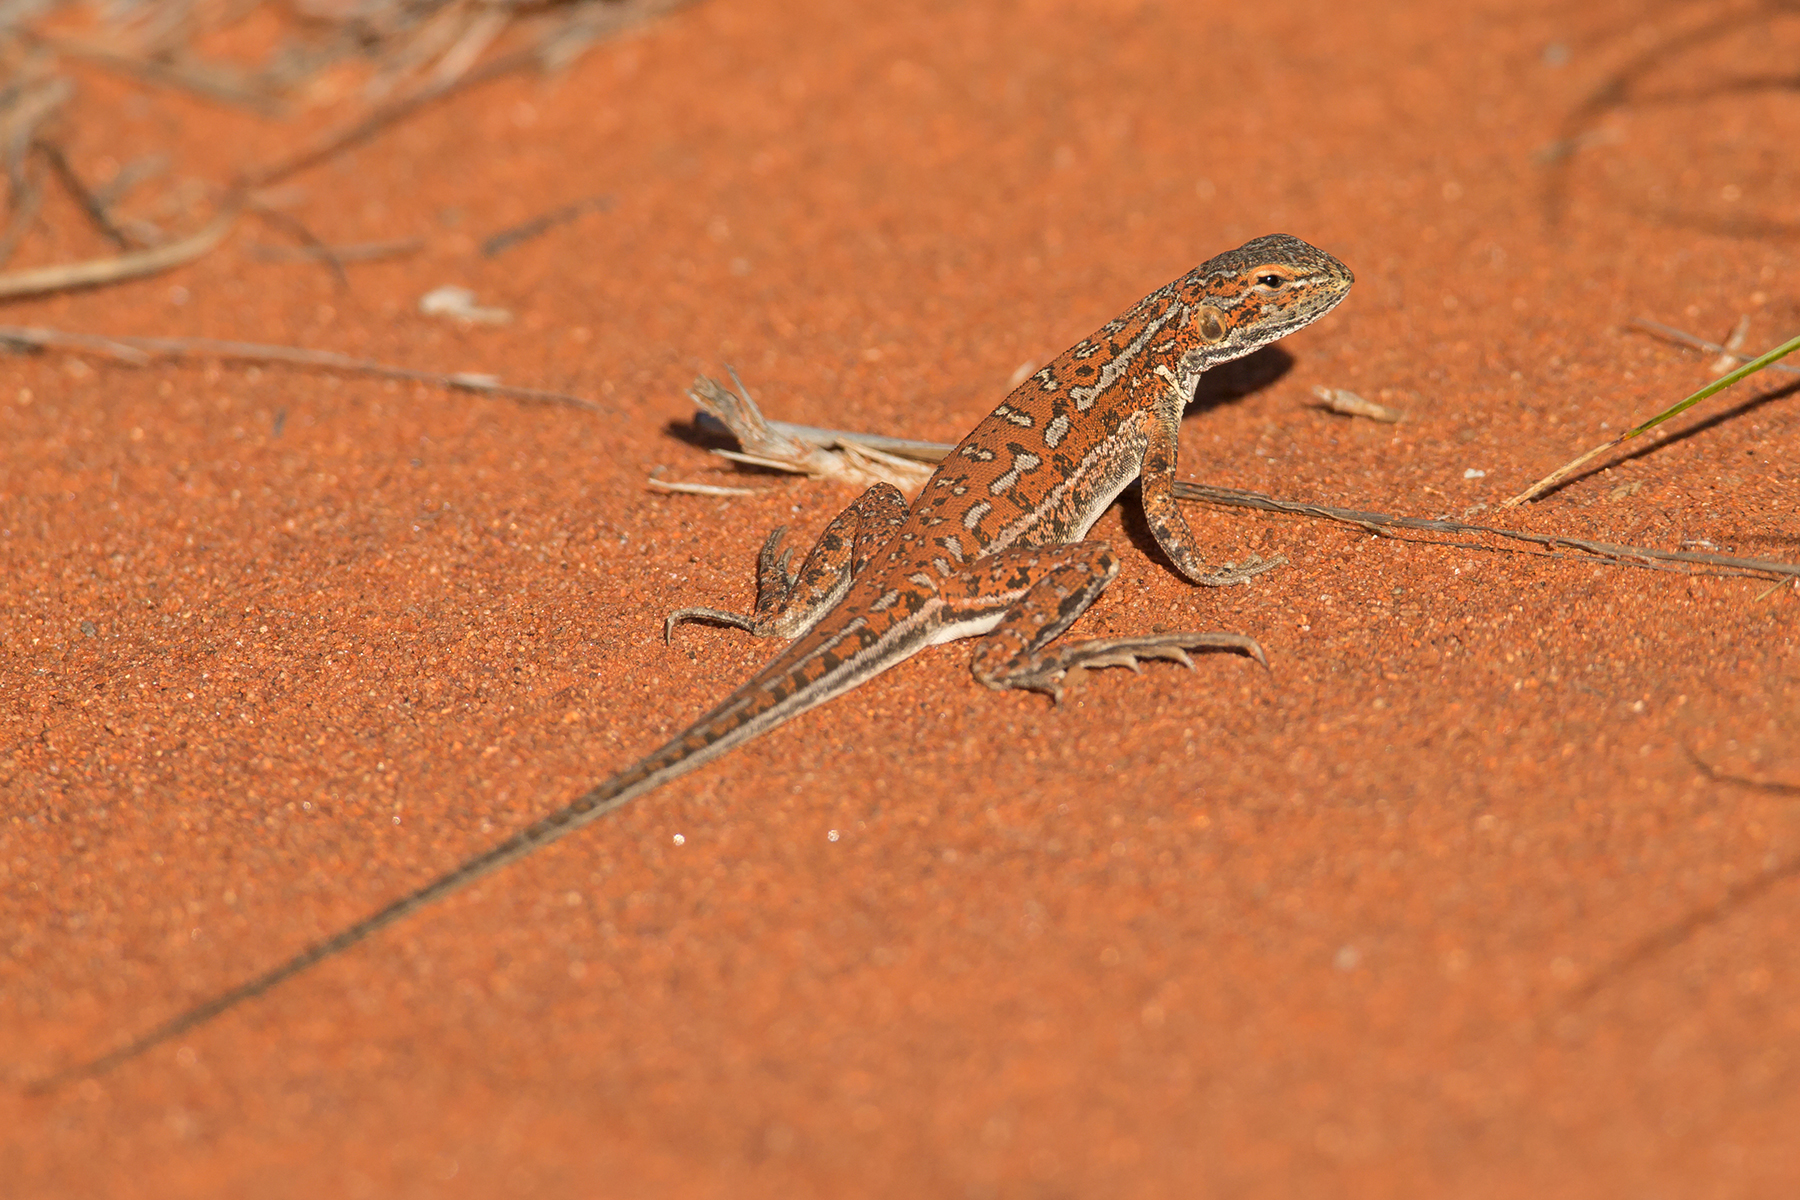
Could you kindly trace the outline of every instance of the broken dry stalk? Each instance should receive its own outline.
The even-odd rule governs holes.
[[[1399,423],[1405,415],[1399,410],[1364,398],[1356,393],[1343,389],[1315,386],[1311,391],[1320,402],[1317,407],[1341,415],[1363,417],[1384,423]]]
[[[506,385],[488,374],[430,372],[364,360],[333,352],[309,350],[298,347],[196,338],[109,337],[32,327],[0,326],[0,345],[93,351],[140,367],[156,357],[174,358],[206,357],[255,362],[273,362],[424,383],[449,389],[479,392],[512,399],[560,404],[597,412],[601,407],[580,397],[544,390]]]
[[[1739,319],[1725,341],[1722,352],[1709,369],[1714,376],[1722,376],[1735,368],[1739,363],[1747,361],[1747,357],[1739,353],[1747,338],[1750,325],[1750,315],[1744,314]]]
[[[197,259],[209,251],[225,237],[242,211],[234,205],[223,210],[206,226],[185,238],[159,246],[109,257],[0,274],[0,298],[41,294],[103,285],[158,273]]]
[[[878,482],[887,482],[908,493],[916,493],[931,473],[931,469],[891,444],[882,446],[883,439],[847,436],[823,442],[806,437],[797,428],[779,427],[764,418],[735,372],[728,367],[736,393],[704,376],[697,378],[688,395],[707,413],[726,427],[741,445],[742,451],[714,451],[722,457],[751,465],[839,481],[864,489]]]
[[[1700,338],[1683,330],[1643,318],[1639,318],[1630,322],[1630,327],[1674,343],[1696,349],[1729,356],[1737,362],[1750,362],[1752,357],[1725,345]],[[1767,368],[1771,371],[1792,374],[1800,374],[1800,369],[1787,364],[1773,364]]]
[[[1261,493],[1179,480],[1172,487],[1178,501],[1198,502],[1350,524],[1382,537],[1400,537],[1394,530],[1443,536],[1496,537],[1537,546],[1548,557],[1566,557],[1558,551],[1570,549],[1601,563],[1669,571],[1698,568],[1728,576],[1771,577],[1787,582],[1800,581],[1800,564],[1772,560],[1658,549],[1561,536],[1529,533],[1438,518],[1409,517],[1278,499]],[[844,477],[814,470],[815,455],[858,447],[896,453],[920,463],[936,463],[952,449],[950,445],[853,432],[815,428],[767,419],[742,389],[735,395],[703,376],[689,394],[708,411],[698,414],[702,427],[736,436],[742,446],[751,444],[745,433],[759,440],[760,454],[745,454],[722,450],[713,452],[730,459],[816,477]],[[1480,543],[1432,541],[1424,543],[1494,549]],[[661,490],[679,490],[654,480],[651,485]],[[710,400],[723,397],[717,408]]]

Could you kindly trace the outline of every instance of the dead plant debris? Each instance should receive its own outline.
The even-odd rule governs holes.
[[[702,406],[701,425],[734,437],[749,453],[719,450],[713,453],[734,461],[864,486],[884,478],[909,492],[916,492],[930,472],[926,464],[941,460],[952,446],[876,435],[819,429],[767,420],[733,372],[735,394],[707,377],[698,378],[688,395]],[[1407,517],[1276,498],[1257,492],[1178,481],[1175,485],[1176,499],[1353,524],[1381,537],[1399,537],[1402,533],[1485,537],[1533,544],[1544,557],[1564,558],[1572,550],[1584,561],[1668,571],[1694,571],[1788,581],[1800,577],[1800,564],[1699,552],[1671,551],[1556,535],[1536,534],[1439,518]],[[911,470],[897,476],[881,476],[864,472],[862,456],[873,452],[892,462],[910,463]],[[1461,548],[1519,553],[1515,548],[1468,542],[1435,542]]]
[[[691,0],[558,0],[529,4],[513,0],[372,0],[354,5],[203,4],[174,0],[91,6],[66,0],[0,0],[0,162],[7,189],[0,238],[0,267],[27,248],[44,221],[44,198],[52,182],[68,194],[78,214],[120,252],[108,258],[45,264],[0,275],[0,299],[111,284],[191,262],[216,246],[257,191],[325,161],[451,94],[522,70],[559,70],[597,43]],[[142,164],[169,161],[163,147],[117,169],[112,178],[95,184],[64,148],[85,116],[75,77],[92,69],[124,75],[153,87],[178,89],[276,120],[319,102],[346,110],[342,119],[320,137],[259,166],[246,164],[235,180],[167,180],[165,192],[126,209],[132,191],[154,174]],[[198,48],[222,44],[219,34],[272,16],[282,33],[274,47],[253,61],[217,57]],[[214,199],[214,217],[188,234],[167,234],[141,212],[193,206],[168,201],[191,198],[196,186]],[[583,201],[513,233],[520,240],[603,202]],[[351,92],[317,86],[323,75],[360,66],[362,84]],[[340,273],[348,258],[322,251],[316,256]],[[295,232],[316,251],[325,245],[303,231]]]

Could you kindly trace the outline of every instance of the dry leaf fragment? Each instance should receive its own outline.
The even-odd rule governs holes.
[[[1385,423],[1398,423],[1405,417],[1401,411],[1366,399],[1348,390],[1315,386],[1312,391],[1322,404],[1318,406],[1337,414],[1349,416],[1359,416]]]
[[[424,314],[446,316],[467,324],[504,324],[512,321],[512,314],[504,308],[479,306],[475,302],[475,295],[471,289],[453,285],[444,285],[429,292],[419,300],[419,311]]]

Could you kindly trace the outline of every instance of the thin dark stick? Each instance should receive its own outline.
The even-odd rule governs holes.
[[[131,242],[112,221],[105,207],[81,178],[58,145],[40,138],[34,146],[47,160],[53,172],[97,231],[121,250],[130,250]]]
[[[322,262],[331,273],[340,291],[349,291],[350,282],[342,260],[298,218],[269,206],[257,203],[252,209],[256,214],[273,224],[288,231],[301,241],[306,248],[314,253],[312,261]]]
[[[1403,529],[1436,534],[1494,536],[1553,548],[1569,548],[1612,564],[1671,570],[1662,564],[1683,564],[1720,570],[1732,574],[1753,574],[1783,578],[1800,577],[1800,565],[1772,560],[1664,550],[1555,535],[1534,534],[1437,518],[1406,517],[1279,499],[1256,492],[1177,481],[1174,486],[1175,498],[1348,523],[1385,535],[1386,529]],[[846,442],[878,448],[893,454],[926,462],[937,462],[951,449],[950,445],[805,426],[764,419],[771,431],[811,446],[827,447]],[[700,412],[696,419],[704,428],[737,434],[712,415]]]
[[[492,234],[481,243],[480,251],[484,257],[495,257],[514,246],[538,236],[557,225],[571,220],[590,211],[605,211],[611,207],[613,198],[606,196],[592,197],[562,206],[539,216]]]
[[[1736,573],[1764,572],[1787,577],[1800,577],[1800,565],[1771,560],[1663,550],[1554,535],[1544,535],[1464,523],[1442,518],[1417,518],[1360,511],[1302,502],[1285,501],[1254,492],[1179,481],[1173,486],[1176,498],[1332,520],[1352,524],[1380,534],[1388,527],[1435,533],[1496,536],[1550,547],[1566,547],[1625,565],[1649,566],[1654,562],[1678,563],[1726,569]]]
[[[1688,347],[1728,356],[1740,362],[1751,362],[1754,356],[1744,354],[1729,347],[1703,339],[1676,328],[1643,318],[1630,321],[1630,327]],[[1781,363],[1774,363],[1764,369],[1792,374],[1800,374],[1800,368]]]
[[[101,353],[140,366],[153,357],[183,358],[208,357],[258,362],[275,362],[426,383],[435,386],[530,401],[560,404],[595,412],[604,411],[594,402],[563,393],[502,384],[490,376],[473,373],[440,373],[395,366],[335,353],[287,346],[196,338],[159,338],[81,334],[36,327],[0,326],[0,342],[36,348],[78,349]]]
[[[1699,933],[1761,897],[1778,885],[1800,875],[1800,856],[1795,856],[1743,882],[1732,885],[1717,901],[1696,908],[1676,921],[1641,938],[1568,992],[1562,1002],[1569,1009],[1584,1004],[1598,992],[1635,968],[1678,948]]]

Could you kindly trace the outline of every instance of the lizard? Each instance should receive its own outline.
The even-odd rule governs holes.
[[[776,529],[757,558],[757,603],[751,615],[690,607],[667,615],[665,641],[684,620],[716,621],[789,642],[768,664],[670,740],[555,811],[392,903],[244,982],[174,1016],[113,1051],[55,1075],[40,1086],[108,1070],[218,1016],[480,878],[879,674],[930,645],[982,634],[970,661],[975,680],[990,688],[1040,690],[1059,700],[1070,673],[1161,658],[1192,667],[1189,649],[1237,650],[1268,666],[1262,646],[1246,635],[1221,632],[1162,633],[1052,644],[1117,576],[1119,561],[1106,542],[1082,540],[1103,511],[1135,479],[1149,529],[1178,572],[1194,584],[1217,587],[1238,583],[1280,561],[1219,569],[1208,568],[1174,499],[1179,420],[1203,371],[1266,346],[1321,317],[1344,299],[1355,277],[1339,260],[1295,237],[1271,234],[1214,257],[1156,291],[1025,379],[949,453],[910,506],[892,484],[875,484],[831,521],[797,572]]]

